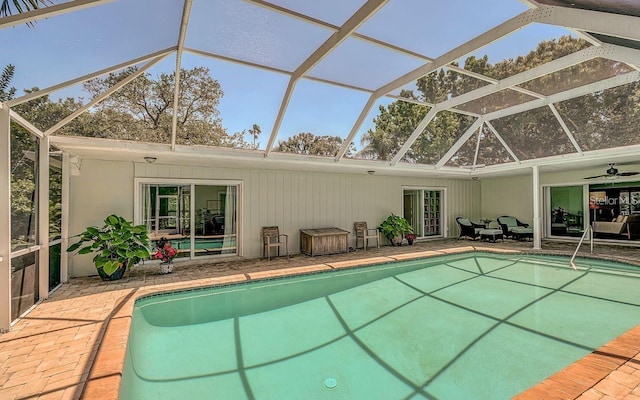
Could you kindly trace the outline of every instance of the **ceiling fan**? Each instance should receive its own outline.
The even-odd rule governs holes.
[[[619,172],[619,170],[615,167],[615,163],[610,163],[608,169],[607,169],[605,174],[594,176],[586,177],[583,179],[592,179],[599,178],[603,177],[607,179],[617,179],[620,177],[631,176],[635,175],[640,174],[640,172]]]

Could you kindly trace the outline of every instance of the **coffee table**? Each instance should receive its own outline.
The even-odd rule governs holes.
[[[499,240],[503,240],[503,231],[500,229],[483,229],[479,231],[481,241],[487,240],[493,243],[495,243],[499,238]]]

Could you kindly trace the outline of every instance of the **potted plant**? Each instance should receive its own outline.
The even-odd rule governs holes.
[[[173,268],[173,260],[177,254],[177,250],[173,248],[170,241],[165,237],[163,237],[155,242],[156,246],[155,251],[152,256],[153,259],[158,259],[162,261],[160,267],[160,272],[166,274],[172,272]]]
[[[416,240],[416,235],[412,233],[409,233],[405,234],[405,240],[406,238],[409,245],[413,245],[415,238]]]
[[[406,219],[400,216],[396,215],[392,213],[387,219],[380,224],[379,229],[391,243],[392,245],[396,245],[400,246],[402,243],[404,235],[408,233],[413,233],[413,229]]]
[[[87,228],[80,236],[79,241],[69,247],[66,251],[71,252],[78,250],[78,254],[98,253],[94,256],[93,261],[101,278],[106,281],[121,279],[128,268],[144,259],[150,258],[149,245],[149,240],[146,226],[142,225],[134,226],[132,222],[128,221],[122,217],[112,214],[104,220],[104,226],[100,228],[92,226]]]

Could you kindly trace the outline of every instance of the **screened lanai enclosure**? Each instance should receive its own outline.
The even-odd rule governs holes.
[[[634,243],[640,238],[640,2],[629,0],[498,0],[494,1],[348,0],[306,1],[282,0],[3,0],[0,7],[1,62],[0,91],[0,227],[0,329],[9,329],[10,323],[67,278],[96,274],[89,255],[68,254],[65,250],[86,227],[101,225],[106,216],[116,213],[146,226],[152,239],[169,236],[179,251],[178,261],[261,256],[260,232],[263,226],[276,226],[290,237],[290,252],[299,253],[299,229],[337,227],[350,231],[357,220],[376,226],[392,212],[407,217],[419,239],[457,237],[456,216],[495,221],[499,215],[512,215],[534,226],[533,248],[540,248],[542,239],[576,240],[592,225],[598,240]]]

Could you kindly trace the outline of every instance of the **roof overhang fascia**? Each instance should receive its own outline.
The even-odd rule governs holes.
[[[170,160],[166,164],[218,166],[222,167],[272,169],[299,171],[304,170],[343,173],[363,173],[373,170],[377,174],[393,176],[411,176],[468,179],[473,176],[497,176],[535,166],[546,166],[571,165],[577,162],[586,162],[592,165],[614,162],[620,158],[635,156],[640,153],[640,145],[589,151],[495,165],[478,168],[471,170],[458,167],[443,167],[438,169],[433,165],[402,163],[392,166],[386,161],[345,159],[340,163],[335,163],[333,159],[328,157],[309,156],[274,152],[270,158],[263,158],[262,152],[253,150],[215,148],[202,146],[189,146],[179,145],[172,151],[169,144],[140,143],[131,141],[62,136],[50,136],[50,143],[65,152],[82,157],[89,151],[98,156],[86,157],[107,160],[124,160],[135,162],[144,162],[143,157],[151,154],[161,160],[166,157]]]
[[[595,11],[554,6],[541,6],[535,18],[535,22],[537,22],[571,28],[589,32],[599,33],[633,40],[640,41],[639,17]]]
[[[63,151],[84,158],[87,153],[96,155],[86,158],[139,162],[144,163],[143,156],[153,155],[161,162],[168,164],[216,166],[238,168],[276,169],[296,171],[316,171],[340,173],[366,173],[373,170],[377,174],[395,176],[409,176],[469,179],[470,171],[457,168],[445,168],[437,170],[431,165],[402,163],[392,167],[387,161],[346,159],[339,163],[335,163],[333,158],[273,152],[270,158],[265,158],[261,151],[240,149],[212,148],[214,147],[176,145],[174,150],[167,144],[142,143],[130,141],[63,136],[50,136],[50,143]]]

